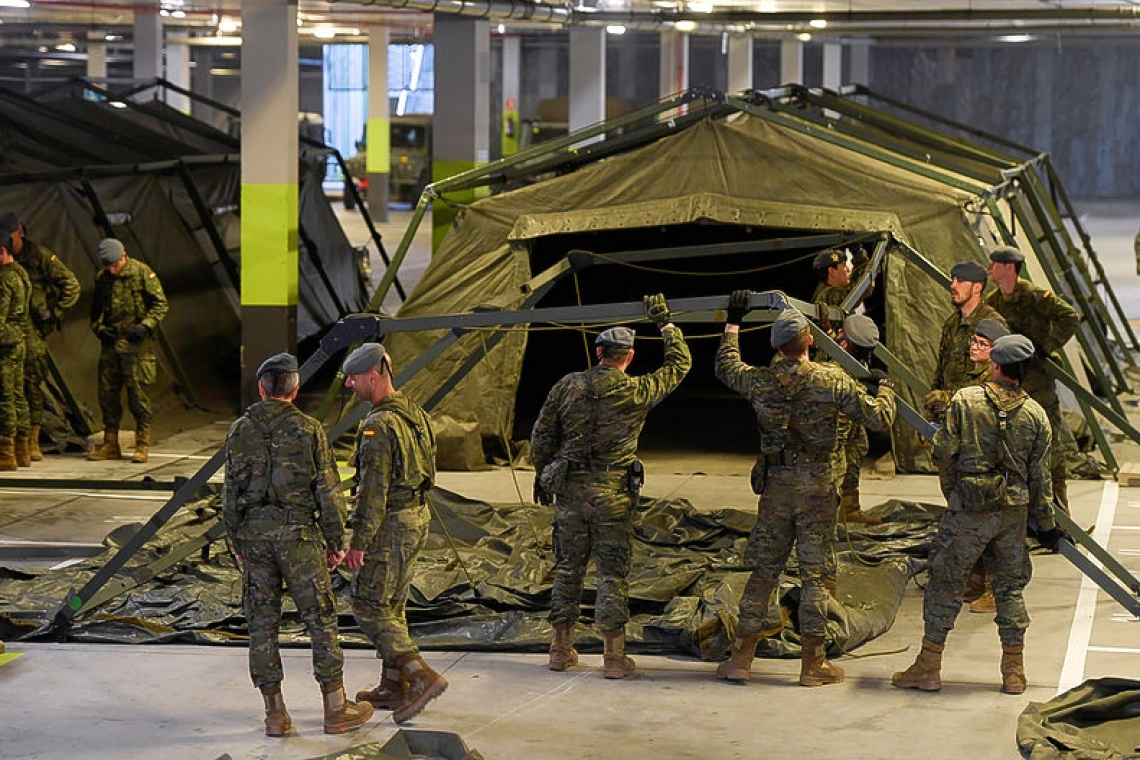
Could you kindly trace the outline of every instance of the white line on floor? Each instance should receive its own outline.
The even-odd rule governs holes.
[[[1140,526],[1134,525],[1116,525],[1112,526],[1112,530],[1133,531],[1140,531]]]
[[[1069,637],[1068,645],[1059,680],[1057,693],[1061,694],[1083,682],[1086,658],[1089,645],[1099,587],[1085,575],[1082,580]],[[1105,482],[1093,536],[1101,546],[1107,546],[1112,529],[1120,487],[1114,482]],[[1100,568],[1102,563],[1093,559],[1095,565]]]
[[[54,496],[60,495],[107,499],[150,501],[169,501],[169,495],[136,495],[115,493],[103,491],[95,492],[67,491],[53,491],[49,492]],[[0,492],[7,493],[44,493],[43,489],[2,488]]]
[[[1093,652],[1123,654],[1140,654],[1140,648],[1109,647],[1095,646],[1089,646],[1088,651]]]

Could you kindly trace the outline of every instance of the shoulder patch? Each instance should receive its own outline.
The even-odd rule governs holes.
[[[149,274],[149,278],[153,278],[152,279],[156,277],[156,275],[153,271]]]
[[[362,432],[362,436],[367,437],[371,437],[375,435],[375,430],[371,429],[364,429]]]
[[[49,261],[53,261],[57,260],[57,256],[53,254],[50,258]]]
[[[1047,298],[1051,297],[1052,293],[1047,290],[1043,292],[1042,297],[1043,298]]]

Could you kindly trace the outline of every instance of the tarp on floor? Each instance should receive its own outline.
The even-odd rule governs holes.
[[[1033,760],[1134,760],[1140,757],[1140,680],[1109,677],[1088,680],[1047,702],[1030,702],[1019,718],[1017,729],[1017,743],[1023,757]]]

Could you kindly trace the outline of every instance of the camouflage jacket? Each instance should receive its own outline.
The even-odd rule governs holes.
[[[784,453],[795,454],[807,462],[829,462],[834,469],[839,465],[838,437],[840,414],[877,432],[886,432],[893,422],[895,407],[893,390],[881,385],[876,397],[864,393],[863,387],[840,367],[828,367],[806,360],[793,360],[780,357],[769,367],[754,367],[740,360],[738,333],[724,333],[716,359],[715,375],[731,389],[744,396],[753,408],[759,426],[762,454],[772,456]]]
[[[1011,331],[1025,335],[1033,342],[1037,352],[1031,361],[1028,373],[1022,384],[1022,388],[1034,397],[1041,388],[1053,388],[1054,382],[1045,372],[1040,364],[1071,339],[1076,332],[1080,318],[1075,309],[1062,298],[1024,279],[1019,279],[1013,292],[1007,296],[998,288],[987,299],[987,303],[1005,318]]]
[[[935,390],[946,390],[952,393],[963,387],[979,384],[987,379],[989,370],[988,363],[979,368],[969,357],[970,344],[975,334],[978,323],[987,317],[1005,325],[1006,321],[994,308],[984,303],[980,303],[969,316],[963,317],[960,309],[955,308],[953,313],[943,324],[934,379],[930,387]]]
[[[952,505],[968,511],[980,511],[1028,505],[1029,511],[1043,530],[1054,526],[1051,506],[1052,490],[1049,463],[1051,427],[1044,409],[1015,384],[990,382],[983,385],[963,388],[954,395],[942,426],[933,437],[932,457],[938,468],[943,491]],[[1000,422],[999,410],[1005,415],[1004,427]]]
[[[226,443],[226,464],[222,505],[225,524],[232,537],[238,540],[273,540],[311,537],[312,526],[318,526],[329,550],[340,551],[344,546],[346,506],[339,474],[325,433],[320,424],[288,401],[269,399],[250,405],[245,414],[230,426]]]
[[[0,349],[23,343],[27,326],[28,305],[31,287],[27,273],[19,263],[14,262],[0,267]]]
[[[357,476],[356,501],[351,549],[366,551],[377,535],[388,511],[425,503],[426,494],[435,483],[436,443],[429,416],[420,406],[397,390],[377,403],[359,426],[357,435],[356,472]]]
[[[122,333],[139,324],[145,324],[153,333],[168,312],[168,303],[161,284],[155,273],[144,263],[130,258],[117,277],[105,268],[100,270],[96,278],[91,314],[91,329],[97,333],[101,327],[113,328]]]
[[[632,377],[614,367],[596,365],[587,370],[566,375],[555,384],[547,396],[531,434],[531,457],[538,473],[556,457],[589,467],[630,465],[636,457],[638,439],[649,412],[676,388],[691,368],[691,356],[680,328],[673,326],[663,330],[665,360],[661,367],[648,375]]]
[[[867,271],[870,262],[870,258],[860,258],[854,263],[849,284],[841,288],[831,287],[824,282],[818,283],[812,298],[813,303],[825,302],[829,307],[842,308],[845,300]],[[871,295],[874,290],[874,282],[865,292],[857,303],[851,305],[852,309]]]
[[[29,314],[38,330],[45,336],[57,325],[66,311],[74,307],[79,300],[81,289],[77,278],[57,256],[44,246],[25,238],[21,252],[15,259],[27,270],[31,285]],[[44,312],[52,312],[52,319],[46,322],[39,315]]]

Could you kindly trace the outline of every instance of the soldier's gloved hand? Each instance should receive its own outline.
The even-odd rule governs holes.
[[[736,325],[738,326],[742,324],[744,316],[752,310],[751,303],[751,298],[752,292],[749,290],[736,290],[731,293],[726,315],[726,324]]]
[[[104,342],[113,342],[117,339],[118,335],[117,329],[112,327],[102,326],[97,330],[97,337]]]
[[[655,324],[660,329],[672,321],[672,316],[663,294],[646,295],[643,300],[645,307],[647,318]]]
[[[869,392],[874,393],[881,387],[893,388],[894,384],[887,373],[883,370],[878,368],[873,368],[869,370],[869,377],[863,381]]]
[[[36,310],[34,317],[39,324],[43,325],[52,323],[57,320],[53,311],[45,308]]]
[[[1045,548],[1054,553],[1058,552],[1060,540],[1068,536],[1060,527],[1055,527],[1051,529],[1038,532],[1036,536],[1039,543]]]
[[[541,485],[537,477],[536,478],[533,485],[533,499],[534,503],[548,506],[552,504],[553,500]]]
[[[124,336],[130,343],[138,343],[147,338],[150,332],[149,328],[144,324],[138,324],[127,331]]]

